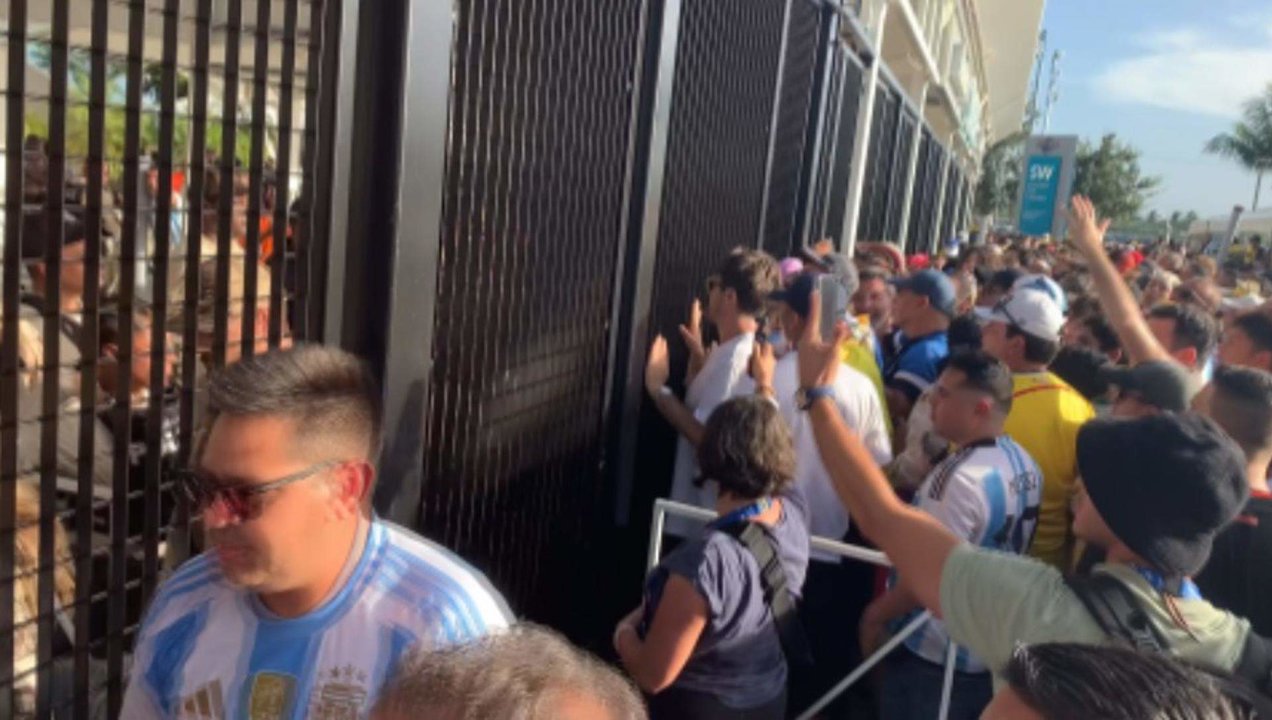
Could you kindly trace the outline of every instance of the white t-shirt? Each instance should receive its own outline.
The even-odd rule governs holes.
[[[365,717],[404,652],[416,646],[441,646],[467,641],[506,627],[514,620],[504,601],[481,574],[448,551],[399,527],[377,520],[371,524],[361,556],[340,590],[311,613],[295,619],[281,619],[268,612],[254,595],[226,583],[211,553],[188,561],[159,588],[142,625],[120,717],[134,719],[266,717],[293,720],[321,717]]]
[[[703,367],[686,389],[685,405],[699,422],[705,423],[716,407],[730,399],[753,394],[755,390],[754,380],[749,376],[749,365],[754,345],[754,334],[743,333],[727,342],[716,346],[709,352]],[[694,486],[693,481],[699,473],[696,457],[696,448],[682,435],[678,440],[671,492],[671,500],[707,509],[715,509],[716,487],[708,482],[700,488]],[[702,522],[674,516],[667,519],[666,533],[679,536],[693,536],[701,531]]]
[[[777,362],[773,383],[780,409],[791,430],[797,460],[795,484],[807,500],[810,509],[809,522],[811,534],[837,540],[841,539],[849,528],[849,514],[834,489],[832,481],[820,455],[808,414],[798,408],[795,396],[800,386],[798,374],[798,352],[792,352]],[[860,371],[841,363],[834,385],[836,407],[845,424],[859,434],[864,445],[878,464],[883,465],[892,460],[891,444],[878,394],[870,380]],[[839,562],[838,556],[813,550],[812,559],[829,562]]]
[[[957,536],[979,547],[1017,554],[1026,552],[1034,536],[1041,499],[1042,475],[1037,465],[1022,447],[1004,434],[994,440],[971,444],[957,449],[933,469],[915,495],[914,505],[935,518]],[[933,663],[944,665],[949,639],[942,621],[931,619],[905,642],[909,650]],[[987,667],[960,646],[957,669],[964,672],[985,672]]]

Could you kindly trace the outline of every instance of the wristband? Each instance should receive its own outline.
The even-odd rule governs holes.
[[[810,388],[800,388],[796,395],[796,401],[798,406],[801,411],[806,411],[810,409],[814,402],[822,398],[834,396],[834,390],[833,386],[817,386]]]

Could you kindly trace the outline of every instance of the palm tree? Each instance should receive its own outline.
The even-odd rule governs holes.
[[[1205,146],[1206,152],[1234,159],[1244,168],[1256,173],[1256,184],[1252,209],[1257,211],[1263,175],[1267,171],[1272,170],[1272,83],[1262,95],[1247,101],[1243,109],[1242,119],[1235,124],[1230,132],[1220,134],[1211,139]]]

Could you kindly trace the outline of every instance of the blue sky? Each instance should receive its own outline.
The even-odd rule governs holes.
[[[1272,81],[1272,2],[1258,0],[1049,0],[1044,19],[1049,48],[1063,51],[1058,99],[1051,116],[1050,132],[1094,139],[1110,131],[1141,149],[1144,171],[1162,177],[1162,186],[1146,207],[1162,212],[1195,210],[1204,216],[1226,214],[1236,202],[1250,207],[1255,177],[1229,161],[1202,153],[1205,140],[1229,128],[1238,116],[1241,102]],[[1266,177],[1260,207],[1272,207],[1272,185]]]

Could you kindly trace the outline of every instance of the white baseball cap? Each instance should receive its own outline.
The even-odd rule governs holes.
[[[1043,340],[1058,341],[1061,329],[1064,323],[1064,316],[1059,307],[1049,294],[1041,290],[1030,288],[1015,289],[992,308],[978,308],[976,314],[983,322],[1000,322],[1013,326],[1030,335]]]
[[[1046,275],[1036,274],[1030,274],[1019,277],[1013,285],[1013,290],[1030,289],[1041,291],[1047,294],[1059,308],[1062,314],[1068,314],[1068,304],[1066,294],[1059,284]]]

